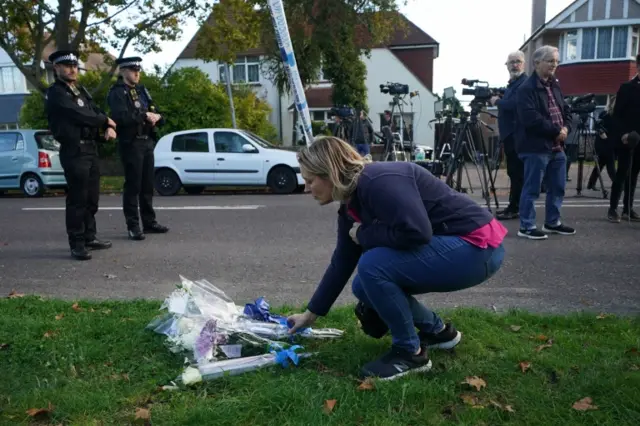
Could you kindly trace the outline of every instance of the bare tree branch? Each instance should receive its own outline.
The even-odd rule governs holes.
[[[137,2],[137,0],[132,0],[131,2],[125,5],[125,6],[108,17],[96,22],[91,23],[85,26],[88,28],[89,27],[100,25],[114,18],[114,17],[128,9],[131,6]]]

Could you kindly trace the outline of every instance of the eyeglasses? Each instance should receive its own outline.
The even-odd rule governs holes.
[[[523,61],[521,60],[511,60],[513,61],[509,61],[504,65],[518,65],[523,63]]]

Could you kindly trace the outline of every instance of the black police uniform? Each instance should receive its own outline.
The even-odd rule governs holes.
[[[111,242],[96,239],[97,230],[95,216],[98,210],[100,179],[97,146],[97,142],[101,138],[100,133],[108,128],[108,116],[96,107],[90,95],[83,87],[69,84],[56,76],[56,81],[48,88],[45,106],[50,130],[60,145],[60,159],[68,186],[66,200],[66,226],[72,257],[86,261],[92,257],[88,250],[111,248]],[[72,51],[57,51],[49,56],[49,61],[55,65],[59,64],[78,65],[77,53]]]
[[[116,123],[118,131],[119,150],[125,173],[125,179],[123,195],[123,208],[130,239],[141,240],[145,238],[144,233],[163,233],[168,232],[168,228],[157,223],[156,216],[152,203],[154,184],[154,150],[156,139],[156,128],[147,119],[147,112],[159,113],[149,93],[143,85],[131,86],[124,81],[123,77],[119,77],[117,83],[111,87],[108,96],[108,102],[112,118]],[[121,69],[128,68],[139,71],[141,58],[137,57],[120,58],[116,62]],[[155,125],[159,126],[165,122],[162,117]],[[140,228],[138,207],[142,221],[143,229]]]

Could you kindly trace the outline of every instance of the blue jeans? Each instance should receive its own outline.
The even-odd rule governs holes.
[[[424,333],[436,333],[442,330],[444,325],[440,317],[415,299],[412,295],[436,292],[451,292],[472,287],[483,283],[500,269],[505,255],[505,247],[482,249],[472,245],[456,236],[434,236],[430,243],[412,251],[404,251],[383,247],[371,249],[361,256],[352,286],[354,295],[367,306],[375,310],[390,329],[393,345],[414,352],[418,350],[420,341],[415,328]]]
[[[366,155],[370,154],[370,145],[365,143],[366,144],[356,144],[356,148],[360,155],[364,157]]]
[[[565,192],[567,172],[566,168],[567,158],[564,152],[556,152],[549,154],[519,154],[524,164],[524,183],[521,195],[519,208],[520,222],[520,228],[524,230],[536,229],[536,220],[535,201],[539,198],[541,186],[543,179],[546,190],[545,217],[545,224],[555,226],[561,223],[561,209]]]

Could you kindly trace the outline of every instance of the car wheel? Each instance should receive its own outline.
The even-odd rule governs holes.
[[[185,186],[184,189],[187,194],[192,195],[198,195],[202,193],[204,191],[205,187],[203,186]]]
[[[155,175],[155,188],[159,195],[166,196],[172,196],[177,194],[180,190],[181,186],[181,182],[179,178],[175,172],[169,169],[162,169],[157,171]]]
[[[267,184],[271,191],[277,194],[289,194],[294,192],[298,186],[296,174],[291,168],[283,166],[279,166],[272,169],[269,173],[267,181]]]
[[[29,173],[24,175],[21,179],[21,188],[24,195],[30,198],[42,197],[45,191],[45,188],[42,181],[39,176]]]

